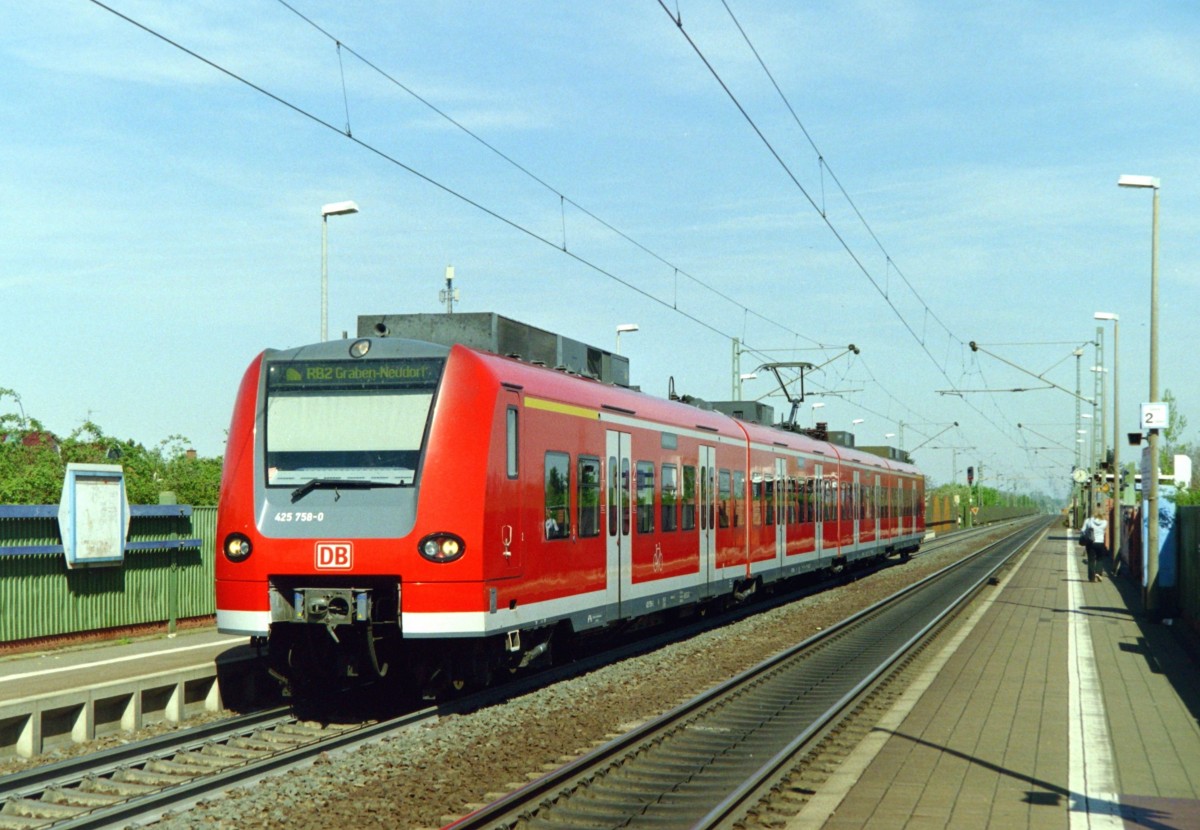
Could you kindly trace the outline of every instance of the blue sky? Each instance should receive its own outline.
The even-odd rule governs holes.
[[[855,429],[862,444],[903,443],[938,483],[981,464],[992,485],[1062,492],[1075,458],[1075,400],[1063,391],[982,392],[1043,385],[1005,360],[1073,390],[1077,347],[1095,339],[1094,310],[1121,315],[1121,432],[1136,430],[1138,405],[1148,397],[1150,192],[1117,188],[1119,173],[1160,177],[1160,386],[1171,389],[1183,414],[1200,424],[1194,312],[1200,305],[1200,50],[1200,14],[1191,3],[1008,3],[992,7],[928,2],[728,3],[800,121],[791,115],[721,2],[676,0],[666,4],[746,113],[744,117],[659,3],[292,3],[315,27],[275,0],[174,3],[110,0],[113,8],[292,105],[283,105],[86,0],[44,0],[0,10],[0,156],[6,163],[0,182],[0,386],[18,391],[25,411],[65,434],[90,416],[110,434],[151,445],[181,433],[204,455],[219,454],[242,370],[262,348],[299,346],[319,338],[321,204],[353,198],[362,213],[329,219],[330,334],[354,333],[357,314],[437,312],[445,265],[455,266],[462,311],[493,311],[611,349],[617,324],[639,324],[621,344],[644,391],[730,398],[732,336],[758,352],[742,356],[743,373],[770,358],[831,364],[809,377],[799,421]],[[766,373],[744,385],[746,398],[771,392]],[[485,141],[487,147],[411,95],[406,87]],[[1079,361],[1091,397],[1092,346]],[[1111,326],[1105,323],[1106,364],[1112,364]],[[836,357],[852,342],[862,354]]]

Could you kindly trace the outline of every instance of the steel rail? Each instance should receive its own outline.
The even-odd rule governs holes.
[[[69,786],[89,776],[105,775],[120,768],[162,757],[216,740],[271,725],[291,718],[289,707],[275,707],[137,741],[82,756],[35,767],[0,777],[0,805],[12,798],[29,797],[53,786]]]
[[[319,754],[343,749],[436,716],[439,711],[432,707],[383,721],[355,724],[326,735],[290,736],[297,739],[290,746],[282,743],[254,758],[224,758],[228,764],[205,771],[196,770],[190,779],[164,784],[154,791],[131,795],[120,802],[79,810],[68,817],[61,806],[47,802],[47,812],[60,813],[57,817],[36,818],[12,813],[0,814],[0,827],[10,823],[56,830],[93,830],[110,827],[122,827],[135,820],[148,820],[166,811],[243,782],[305,762]],[[139,768],[198,748],[242,738],[251,733],[262,735],[264,727],[283,729],[297,726],[301,721],[280,708],[142,741],[100,755],[76,759],[4,778],[5,803],[22,798],[33,798],[59,787],[68,788],[119,772]]]

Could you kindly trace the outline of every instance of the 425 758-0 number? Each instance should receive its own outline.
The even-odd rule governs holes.
[[[276,512],[274,520],[281,523],[292,522],[321,522],[324,518],[323,512]]]

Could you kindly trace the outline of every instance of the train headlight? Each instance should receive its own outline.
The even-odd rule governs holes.
[[[445,533],[436,533],[425,537],[418,543],[418,552],[429,561],[440,563],[447,563],[459,559],[465,551],[465,544],[461,538],[453,534]]]
[[[241,562],[246,560],[250,555],[252,551],[252,545],[249,539],[245,536],[239,533],[233,533],[226,537],[223,547],[224,554],[227,559],[232,562]]]

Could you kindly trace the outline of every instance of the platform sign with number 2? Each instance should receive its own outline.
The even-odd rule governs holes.
[[[1169,405],[1165,402],[1141,403],[1141,427],[1143,431],[1154,430],[1165,430],[1169,425]]]

